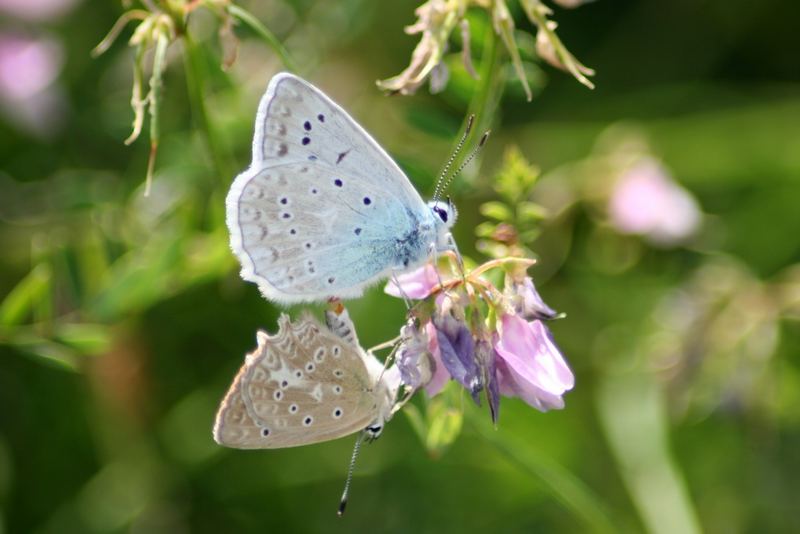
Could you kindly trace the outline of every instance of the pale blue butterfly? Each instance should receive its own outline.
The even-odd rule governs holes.
[[[266,298],[283,303],[321,300],[334,297],[352,298],[360,296],[366,286],[395,274],[408,271],[422,264],[435,253],[454,248],[449,231],[456,218],[456,211],[450,203],[435,200],[426,204],[396,163],[346,112],[310,83],[286,72],[273,77],[260,103],[256,119],[251,166],[234,180],[226,200],[227,220],[233,250],[242,264],[241,277],[257,284]]]

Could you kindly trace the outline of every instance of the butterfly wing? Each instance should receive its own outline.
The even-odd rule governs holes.
[[[220,407],[214,428],[214,438],[221,445],[238,448],[282,448],[321,442],[344,436],[363,429],[387,411],[385,385],[376,382],[368,371],[359,348],[336,336],[308,315],[293,324],[285,314],[279,321],[279,331],[273,338],[259,331],[257,349],[249,355]]]
[[[259,107],[251,167],[235,179],[227,198],[227,219],[233,249],[242,264],[242,278],[257,283],[267,298],[288,303],[332,297],[357,297],[367,284],[388,275],[392,269],[405,270],[425,260],[434,237],[429,210],[402,171],[365,131],[343,110],[310,84],[292,75],[283,73],[273,77]]]

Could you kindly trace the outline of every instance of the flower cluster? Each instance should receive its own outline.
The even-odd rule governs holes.
[[[479,405],[481,391],[485,392],[494,422],[498,420],[500,395],[518,397],[541,411],[564,408],[563,394],[574,386],[574,377],[544,322],[556,318],[557,314],[542,300],[526,270],[534,262],[520,257],[509,257],[490,261],[465,274],[446,277],[432,263],[397,278],[386,286],[386,292],[393,296],[419,300],[409,311],[409,322],[402,330],[402,341],[397,353],[397,363],[404,383],[413,389],[424,388],[430,397],[439,393],[450,378],[463,386]],[[506,273],[503,292],[484,276],[492,269],[504,269]]]
[[[109,49],[129,23],[138,22],[128,44],[135,49],[133,65],[133,80],[131,98],[131,105],[134,115],[131,134],[124,142],[129,145],[138,139],[144,127],[145,116],[149,114],[149,132],[150,150],[146,174],[144,195],[148,196],[151,189],[160,137],[160,110],[163,99],[164,84],[163,80],[168,60],[167,49],[173,43],[181,39],[188,68],[186,72],[190,97],[205,129],[209,145],[213,145],[201,92],[203,81],[197,48],[189,31],[189,16],[202,7],[211,12],[219,21],[218,31],[222,53],[222,68],[227,69],[235,62],[238,51],[238,40],[233,29],[236,24],[240,23],[248,27],[274,50],[288,70],[296,70],[284,47],[256,17],[230,0],[181,0],[154,2],[143,0],[144,9],[136,8],[127,9],[119,18],[106,36],[91,52],[95,58]],[[146,75],[146,58],[152,51],[152,62],[149,78]],[[220,160],[218,153],[214,159]],[[211,146],[212,153],[217,149]]]
[[[406,95],[414,93],[429,78],[431,92],[435,93],[444,89],[449,77],[448,68],[444,61],[451,35],[456,28],[460,27],[463,66],[473,78],[477,78],[472,63],[470,48],[470,27],[466,16],[467,8],[474,7],[485,10],[490,18],[494,31],[502,40],[508,52],[516,74],[523,86],[528,100],[532,100],[532,94],[524,68],[519,48],[515,40],[515,24],[505,0],[428,0],[416,9],[417,22],[405,28],[407,34],[421,34],[420,40],[412,54],[410,65],[397,76],[378,82],[378,86],[387,91]],[[540,58],[554,66],[570,73],[581,83],[590,88],[595,87],[586,76],[592,76],[594,71],[580,63],[565,47],[555,32],[557,24],[548,18],[553,12],[539,0],[521,0],[521,5],[527,17],[537,28],[536,51]],[[575,7],[583,2],[572,0],[568,7]]]

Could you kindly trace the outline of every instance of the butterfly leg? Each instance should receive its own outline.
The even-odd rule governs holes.
[[[433,263],[434,269],[437,279],[440,288],[444,289],[444,283],[441,277],[438,269],[438,265],[439,255],[438,256],[439,249],[437,248],[435,243],[432,243],[429,248],[428,253],[428,257],[433,259]]]
[[[418,389],[413,387],[405,386],[405,390],[402,398],[395,403],[392,408],[391,412],[392,416],[401,410],[407,403],[411,399]]]
[[[459,271],[463,281],[465,278],[465,272],[463,258],[453,237],[452,233],[448,232],[446,237],[450,250],[455,254]]]

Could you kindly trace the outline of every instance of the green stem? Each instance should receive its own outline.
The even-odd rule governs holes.
[[[232,160],[226,149],[220,141],[210,122],[204,98],[204,69],[200,52],[188,32],[183,35],[185,70],[187,89],[194,117],[203,133],[211,155],[216,172],[221,183],[227,185],[234,173],[233,169]]]
[[[278,55],[286,69],[297,74],[298,70],[286,49],[273,33],[266,28],[257,18],[247,11],[240,7],[234,4],[230,4],[227,8],[228,13],[233,17],[243,23],[256,33],[266,44],[272,48],[274,52]]]
[[[599,416],[599,421],[610,449],[618,464],[618,471],[648,532],[652,534],[666,534],[675,532],[698,534],[702,529],[684,477],[670,450],[670,432],[666,403],[659,385],[651,371],[636,369],[620,373],[606,372],[601,378],[595,403]],[[644,361],[639,357],[634,361]]]
[[[150,89],[148,100],[148,107],[150,115],[150,151],[148,161],[144,196],[149,196],[152,184],[155,161],[159,143],[160,135],[160,121],[161,97],[163,85],[163,74],[166,61],[166,52],[169,44],[169,40],[167,36],[163,31],[159,31],[156,40],[152,72],[149,84]]]
[[[464,145],[469,145],[469,141],[477,134],[482,135],[491,124],[497,104],[502,94],[503,83],[499,67],[499,54],[500,50],[497,44],[497,37],[491,26],[487,26],[487,34],[484,43],[479,74],[479,81],[468,107],[468,112],[458,134],[455,139],[460,140],[466,130],[470,115],[475,115],[473,127]],[[454,160],[451,168],[458,170],[470,151],[459,153]]]

